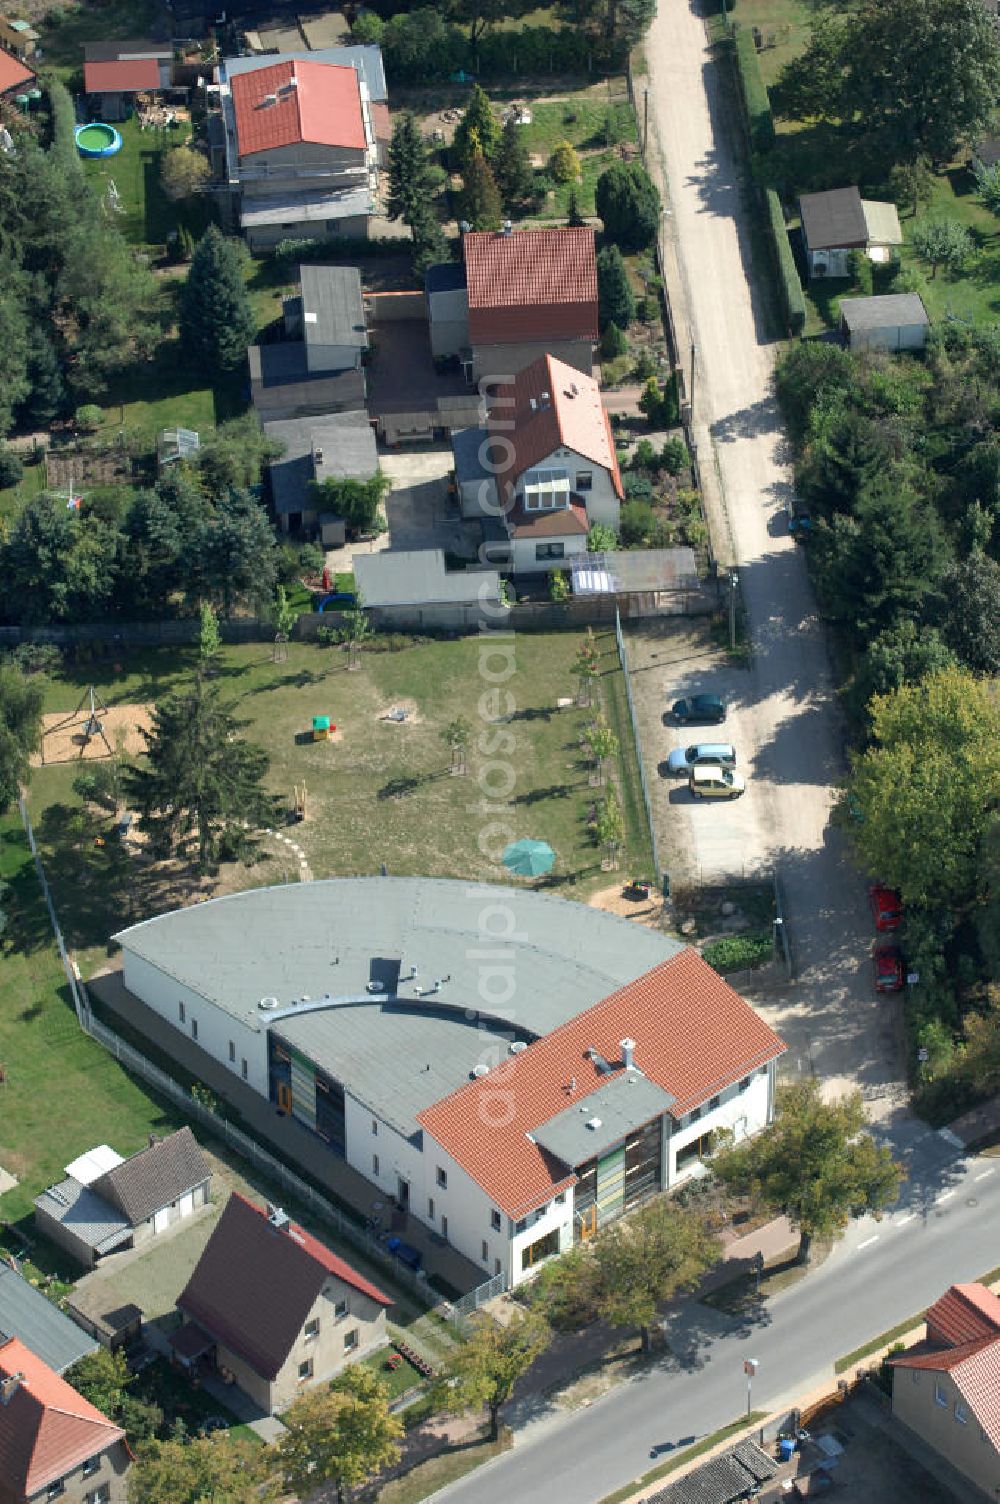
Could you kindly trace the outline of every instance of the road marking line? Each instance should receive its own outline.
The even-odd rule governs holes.
[[[965,1143],[960,1137],[947,1128],[938,1129],[938,1136],[950,1144],[961,1149],[965,1149]]]
[[[996,1172],[992,1168],[984,1171],[978,1174],[974,1177],[977,1182],[985,1179],[991,1176]]]
[[[900,1226],[905,1224],[912,1220],[916,1217],[916,1213],[910,1212],[899,1219],[896,1225]]]
[[[865,1248],[878,1241],[879,1235],[874,1235],[857,1245],[857,1250],[860,1251]]]
[[[957,1192],[953,1189],[940,1194],[936,1199],[936,1202],[941,1202],[953,1197]]]

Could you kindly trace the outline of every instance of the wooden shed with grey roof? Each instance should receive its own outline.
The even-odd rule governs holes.
[[[840,299],[841,332],[845,343],[851,351],[918,351],[925,348],[929,319],[920,296],[913,292]]]

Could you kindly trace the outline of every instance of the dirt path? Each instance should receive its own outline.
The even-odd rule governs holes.
[[[646,42],[651,127],[656,147],[650,166],[668,180],[669,228],[680,271],[670,290],[682,306],[680,323],[698,348],[694,417],[703,470],[710,471],[714,447],[718,476],[714,523],[724,557],[727,522],[753,637],[753,739],[764,784],[757,792],[774,862],[782,876],[799,977],[788,1003],[765,1010],[789,1043],[788,1070],[825,1076],[832,1090],[861,1085],[874,1115],[884,1116],[903,1105],[899,1009],[873,996],[870,975],[871,934],[862,880],[847,861],[842,841],[828,823],[836,781],[843,775],[842,731],[833,693],[826,648],[800,553],[780,525],[781,509],[793,480],[771,387],[776,346],[766,336],[763,310],[752,289],[753,261],[720,69],[711,54],[696,0],[663,0]]]

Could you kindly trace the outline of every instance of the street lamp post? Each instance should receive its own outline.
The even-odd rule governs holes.
[[[737,591],[739,583],[739,577],[737,571],[730,571],[729,582],[730,586],[729,603],[729,635],[731,652],[736,650],[736,607]]]
[[[758,1360],[752,1358],[744,1359],[744,1372],[747,1378],[747,1419],[749,1420],[752,1413],[751,1397],[752,1389],[752,1381],[759,1365]]]

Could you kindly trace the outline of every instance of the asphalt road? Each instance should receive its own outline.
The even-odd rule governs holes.
[[[1000,1168],[992,1160],[963,1159],[944,1138],[910,1123],[890,1138],[895,1153],[909,1161],[911,1173],[897,1208],[879,1224],[867,1218],[853,1225],[827,1261],[800,1283],[768,1301],[760,1321],[742,1321],[691,1303],[680,1307],[667,1326],[672,1355],[640,1379],[621,1386],[588,1408],[568,1415],[545,1414],[518,1430],[514,1450],[433,1497],[457,1504],[552,1504],[553,1500],[593,1504],[653,1466],[652,1449],[662,1456],[739,1418],[747,1399],[743,1360],[752,1356],[760,1362],[752,1392],[753,1408],[767,1411],[793,1405],[802,1395],[832,1381],[834,1360],[927,1306],[953,1282],[976,1279],[997,1263],[996,1227],[1000,1208]]]

